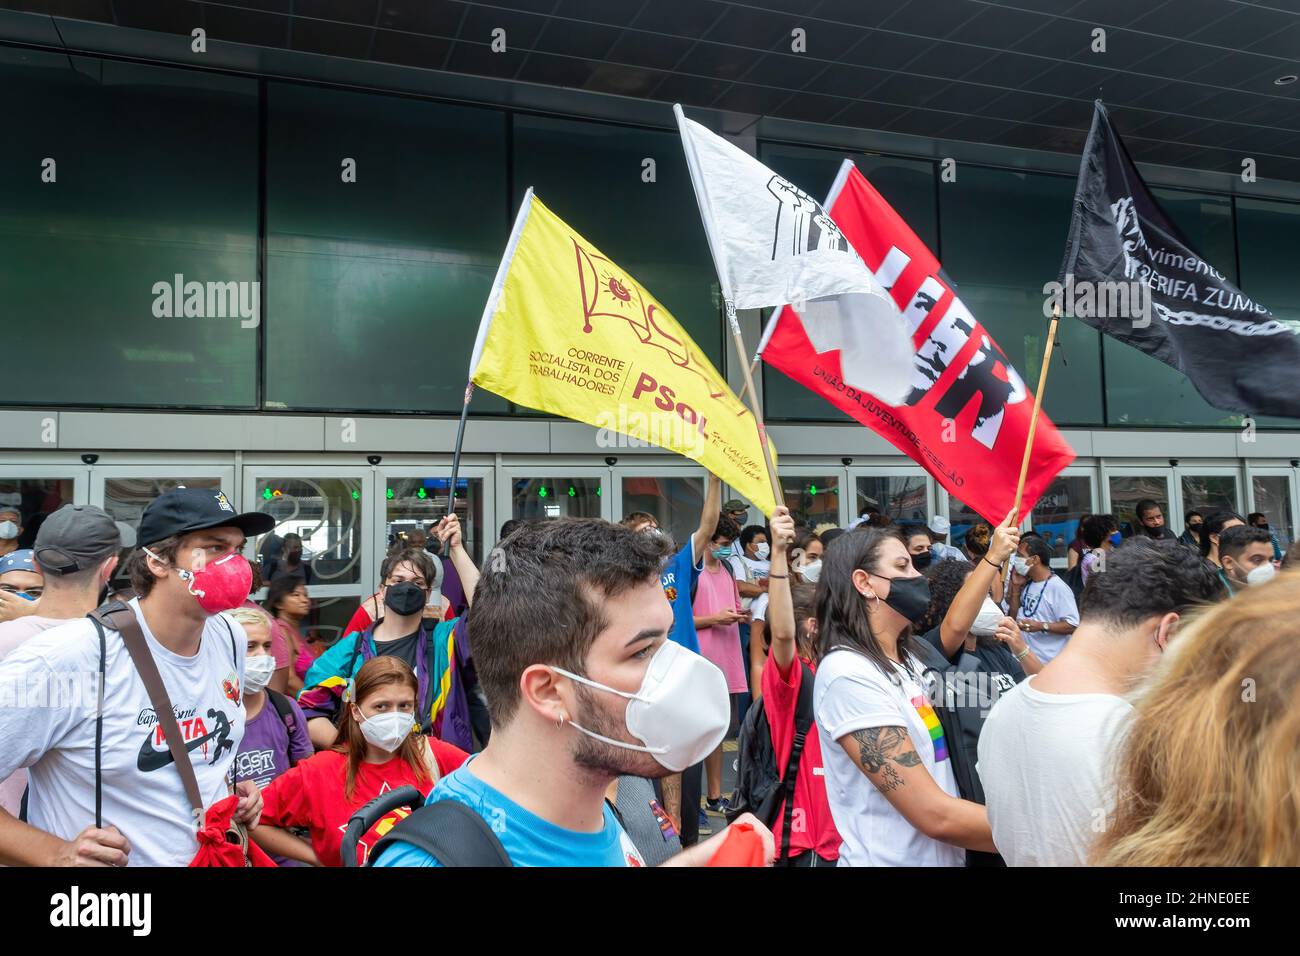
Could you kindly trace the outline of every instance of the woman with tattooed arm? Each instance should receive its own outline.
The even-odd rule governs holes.
[[[966,849],[995,851],[985,807],[960,798],[942,727],[925,694],[920,663],[913,652],[912,624],[923,617],[930,602],[927,580],[918,573],[901,538],[887,529],[869,528],[840,536],[827,550],[815,600],[821,659],[815,678],[814,711],[824,750],[826,788],[835,824],[843,840],[839,857],[841,866],[963,866]]]

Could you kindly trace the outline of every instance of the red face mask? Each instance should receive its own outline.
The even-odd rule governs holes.
[[[247,599],[252,583],[252,568],[244,557],[236,552],[214,561],[197,570],[176,569],[182,580],[186,582],[189,591],[208,614],[212,615],[238,607]],[[152,557],[158,557],[145,549]]]

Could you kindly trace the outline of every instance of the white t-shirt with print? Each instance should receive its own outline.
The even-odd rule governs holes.
[[[758,579],[751,571],[744,557],[734,551],[726,561],[733,572],[733,576],[737,582],[753,582]],[[741,610],[749,610],[755,598],[741,596]]]
[[[92,622],[83,618],[51,629],[27,641],[0,662],[0,780],[20,767],[29,767],[28,823],[67,841],[95,822],[96,693],[100,656],[98,632]],[[116,827],[130,842],[129,866],[187,866],[197,849],[191,808],[144,685],[118,632],[106,628],[102,765],[102,825]],[[162,647],[153,637],[134,599],[130,604],[136,614],[176,714],[206,807],[230,794],[228,777],[244,734],[245,717],[240,695],[248,638],[240,625],[225,615],[211,616],[204,626],[198,653],[185,658]],[[51,695],[63,694],[58,706],[47,706]]]
[[[985,792],[986,804],[995,845],[1009,866],[1083,866],[1090,845],[1107,824],[1115,795],[1112,773],[1118,748],[1136,711],[1123,697],[1101,693],[1059,694],[1037,691],[1032,675],[997,700],[986,719],[979,738],[977,770]]]
[[[924,767],[943,791],[956,798],[959,794],[943,732],[919,682],[921,664],[911,657],[912,675],[895,663],[896,680],[889,679],[870,659],[852,650],[830,652],[818,665],[814,690],[814,711],[823,746],[827,796],[834,821],[843,840],[838,861],[840,866],[963,866],[965,850],[930,838],[911,825],[853,762],[838,740],[851,732],[873,727],[904,726]]]
[[[1060,576],[1054,573],[1043,582],[1029,581],[1021,588],[1018,607],[1010,610],[1004,598],[1003,607],[1012,617],[1050,623],[1061,621],[1077,626],[1079,622],[1079,614],[1076,600],[1069,586]],[[1024,631],[1022,636],[1041,663],[1046,664],[1060,653],[1071,636],[1046,632]]]

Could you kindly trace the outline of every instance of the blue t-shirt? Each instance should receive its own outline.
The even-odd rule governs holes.
[[[609,808],[605,804],[603,830],[593,833],[577,832],[557,826],[528,811],[469,772],[474,757],[441,780],[427,797],[427,805],[447,799],[460,801],[485,819],[493,830],[515,867],[600,867],[645,866],[643,860]],[[397,843],[385,851],[375,865],[382,867],[435,867],[441,865],[425,851],[405,843]]]
[[[691,590],[700,575],[700,568],[695,565],[693,558],[693,543],[689,538],[686,543],[666,565],[661,576],[661,582],[674,613],[674,624],[669,635],[670,639],[694,652],[699,653],[698,640],[693,620],[694,613],[692,607]]]

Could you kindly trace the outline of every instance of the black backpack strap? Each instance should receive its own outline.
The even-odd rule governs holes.
[[[269,688],[265,688],[265,692],[269,701],[284,725],[290,741],[290,766],[296,766],[297,762],[292,756],[292,746],[293,736],[296,729],[296,721],[288,698],[284,695]]]
[[[102,829],[102,747],[106,657],[106,637],[104,628],[100,620],[92,615],[87,615],[94,625],[98,633],[99,645],[99,685],[97,689],[97,700],[95,742],[95,826]],[[27,810],[25,792],[23,811]]]
[[[426,852],[442,865],[450,867],[491,867],[512,866],[509,856],[490,826],[479,813],[457,800],[445,799],[422,807],[393,827],[370,852],[367,864],[373,866],[381,854],[393,843],[406,843]]]
[[[778,860],[788,864],[795,788],[801,757],[813,719],[813,691],[815,676],[806,664],[799,660],[802,670],[801,683],[794,716],[795,730],[790,756],[782,782],[784,803],[782,843]]]

